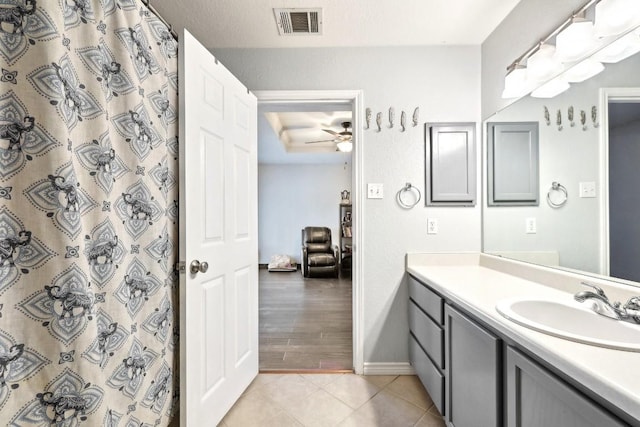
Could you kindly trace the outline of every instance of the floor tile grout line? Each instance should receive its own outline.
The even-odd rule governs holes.
[[[426,409],[425,409],[413,402],[407,399],[401,395],[391,390],[387,390],[387,393],[388,392],[399,398],[412,405],[428,413],[430,409],[436,405],[432,402],[430,406]],[[397,380],[397,378],[401,376],[399,374],[394,380],[385,385],[384,389],[385,389],[390,386],[393,382]]]
[[[429,408],[425,409],[391,390],[391,385],[404,375],[397,375],[382,386],[379,386],[362,375],[358,375],[351,373],[346,374],[358,377],[370,382],[372,386],[376,387],[376,392],[356,408],[352,407],[346,402],[326,388],[341,378],[344,378],[344,374],[335,374],[335,378],[332,379],[328,382],[315,382],[312,378],[318,374],[312,373],[298,373],[290,376],[296,376],[300,380],[315,387],[315,390],[308,395],[311,396],[320,391],[323,391],[333,398],[342,403],[348,409],[348,413],[333,425],[338,425],[355,414],[358,410],[371,401],[384,390],[391,395],[400,399],[416,409],[419,416],[413,425],[416,426],[427,416],[439,417],[439,413],[437,414],[429,411],[436,406],[432,404]],[[261,392],[260,397],[267,399],[277,412],[277,413],[269,417],[271,421],[282,413],[304,426],[307,426],[302,419],[289,411],[262,388],[273,381],[277,381],[285,376],[291,374],[279,374],[273,379],[258,386],[250,392],[243,396],[247,396],[253,392]],[[221,423],[219,427],[234,427]],[[260,374],[264,377],[272,374]],[[334,376],[333,374],[324,374],[327,375]]]

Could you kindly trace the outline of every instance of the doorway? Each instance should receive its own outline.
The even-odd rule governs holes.
[[[618,278],[640,282],[640,267],[636,261],[640,256],[640,247],[634,243],[640,240],[640,226],[637,221],[637,213],[640,209],[640,195],[637,191],[640,180],[640,171],[635,160],[640,156],[640,145],[637,140],[640,133],[640,89],[632,88],[602,89],[603,121],[602,137],[603,145],[603,199],[604,259],[605,274]]]
[[[353,227],[353,262],[351,286],[351,322],[352,368],[357,373],[362,373],[363,365],[361,323],[362,311],[361,301],[362,295],[360,281],[361,274],[360,267],[360,255],[356,249],[361,238],[360,233],[361,204],[359,200],[361,196],[358,190],[361,186],[362,157],[363,151],[360,143],[359,126],[361,113],[362,97],[361,91],[256,91],[259,108],[269,107],[277,110],[278,106],[285,106],[297,105],[302,107],[314,104],[318,105],[337,104],[347,107],[351,110],[354,148],[352,153],[350,178],[351,184],[351,199],[354,205],[352,217]],[[296,235],[288,240],[296,242],[296,255],[299,251],[300,231],[296,225],[294,232]],[[340,195],[338,191],[335,206],[335,218],[338,219],[338,204],[340,200]],[[261,278],[268,280],[277,280],[276,275],[266,275],[262,272]],[[283,285],[293,280],[294,276],[283,276]],[[300,271],[293,273],[297,279],[302,279],[302,275]],[[295,210],[295,206],[283,206],[283,209]],[[265,254],[261,254],[261,263],[263,263]],[[334,236],[334,243],[337,243],[337,236]],[[275,273],[286,275],[290,273]],[[334,286],[340,286],[337,281]]]

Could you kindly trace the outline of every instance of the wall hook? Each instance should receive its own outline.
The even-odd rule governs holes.
[[[550,126],[550,114],[547,106],[544,106],[544,118],[547,126]]]
[[[573,127],[575,126],[574,117],[574,110],[573,106],[570,106],[568,109],[568,119],[571,127]]]
[[[559,131],[562,131],[563,127],[562,122],[562,117],[561,110],[558,110],[557,113],[556,123]]]

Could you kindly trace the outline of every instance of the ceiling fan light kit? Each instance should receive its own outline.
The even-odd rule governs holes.
[[[337,149],[342,152],[351,152],[353,148],[353,144],[351,140],[347,141],[341,141],[337,143]]]
[[[339,132],[329,129],[321,129],[324,131],[334,136],[334,138],[332,139],[317,141],[309,141],[305,143],[307,144],[319,143],[326,142],[332,142],[336,143],[337,150],[341,152],[351,152],[353,148],[352,133],[349,129],[351,126],[351,122],[346,121],[341,123],[341,125],[344,129],[343,131]]]

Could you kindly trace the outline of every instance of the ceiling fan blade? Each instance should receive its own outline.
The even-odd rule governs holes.
[[[330,139],[326,140],[312,141],[308,141],[304,143],[306,144],[320,143],[327,142],[334,142],[334,140],[333,139]]]
[[[329,129],[322,129],[322,130],[335,136],[339,136],[339,133]]]

